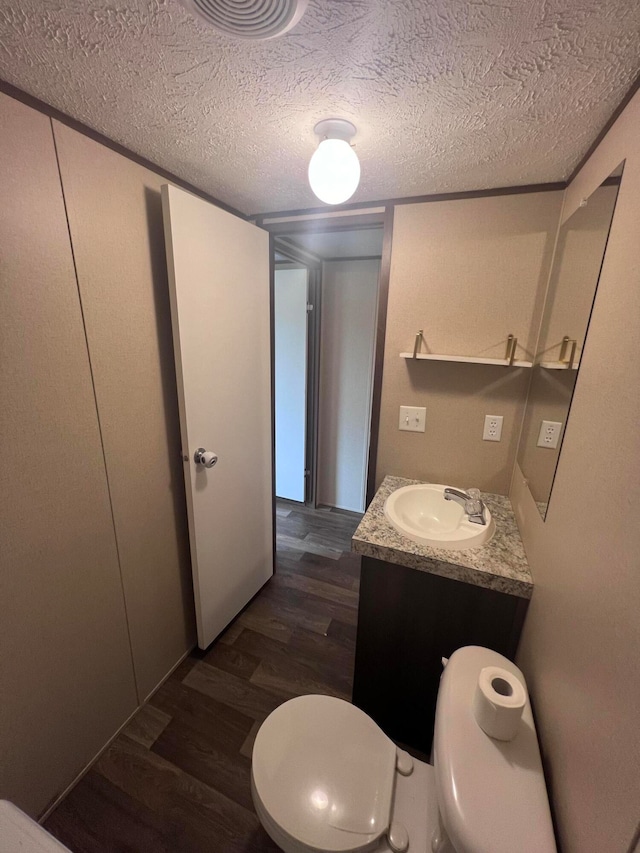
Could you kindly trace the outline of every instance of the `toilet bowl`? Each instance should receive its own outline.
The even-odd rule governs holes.
[[[252,793],[257,813],[268,834],[286,853],[305,853],[309,851],[356,851],[406,849],[402,842],[411,829],[414,837],[425,821],[421,810],[402,809],[400,819],[399,798],[421,804],[429,795],[433,803],[432,768],[401,751],[364,712],[344,700],[322,695],[307,695],[285,702],[269,716],[259,731],[254,746],[252,764]],[[391,837],[394,846],[379,845],[387,836]]]
[[[453,653],[441,678],[436,715],[433,765],[414,759],[395,745],[366,713],[349,703],[330,696],[308,695],[285,702],[271,713],[257,733],[252,756],[251,790],[258,818],[274,842],[286,853],[359,853],[363,851],[429,853],[554,853],[556,849],[535,728],[528,701],[516,737],[508,742],[493,740],[480,729],[473,714],[473,697],[480,670],[487,666],[503,666],[524,682],[522,674],[510,661],[495,652],[479,647],[465,647]]]

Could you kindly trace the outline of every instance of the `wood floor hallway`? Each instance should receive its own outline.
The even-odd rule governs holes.
[[[249,606],[206,652],[195,651],[183,662],[46,821],[45,828],[76,853],[198,853],[278,850],[261,827],[253,809],[250,791],[250,756],[255,735],[264,717],[285,700],[306,693],[322,693],[350,699],[354,661],[360,558],[348,550],[359,515],[328,509],[313,510],[299,505],[277,502],[277,572]]]

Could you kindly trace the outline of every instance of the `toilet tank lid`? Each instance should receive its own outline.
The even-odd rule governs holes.
[[[506,742],[492,739],[477,724],[473,710],[473,699],[480,672],[485,666],[503,667],[526,684],[522,672],[502,655],[482,647],[468,646],[457,650],[450,658],[443,673],[438,696],[434,740],[434,763],[438,803],[443,823],[457,853],[557,853],[540,753],[530,704],[528,698],[515,739]]]

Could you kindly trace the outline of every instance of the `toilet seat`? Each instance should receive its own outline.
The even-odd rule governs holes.
[[[254,746],[252,760],[252,791],[258,815],[274,841],[286,850],[314,850],[353,853],[376,847],[380,838],[389,828],[395,776],[396,746],[364,712],[347,702],[330,696],[306,695],[286,702],[273,711],[260,728]]]

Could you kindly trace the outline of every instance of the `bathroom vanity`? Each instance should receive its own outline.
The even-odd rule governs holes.
[[[420,482],[387,475],[352,538],[352,550],[362,555],[362,565],[353,694],[353,702],[368,714],[395,740],[429,755],[431,747],[436,701],[443,657],[448,658],[457,648],[467,645],[487,646],[513,660],[515,655],[533,584],[514,516],[507,496],[481,494],[495,521],[496,531],[490,542],[478,548],[453,551],[415,543],[395,530],[383,513],[386,498],[397,489]]]

